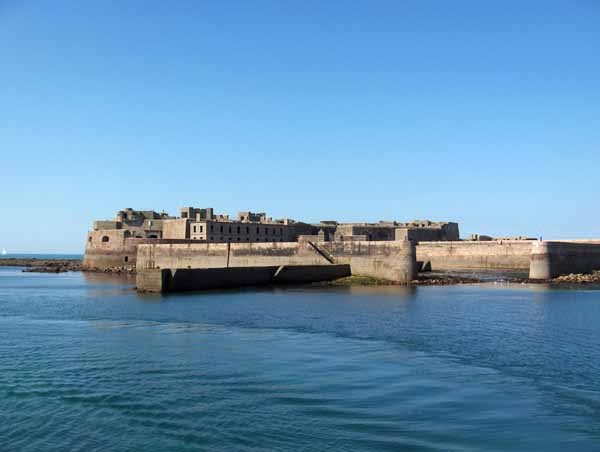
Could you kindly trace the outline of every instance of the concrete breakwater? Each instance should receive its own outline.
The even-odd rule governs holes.
[[[428,263],[432,270],[482,269],[486,270],[501,269],[528,270],[530,265],[531,246],[534,241],[520,240],[500,240],[496,241],[485,241],[479,242],[475,241],[421,242],[416,247],[417,262]]]
[[[152,291],[177,290],[178,286],[190,290],[195,285],[191,282],[197,275],[195,287],[199,289],[204,288],[210,272],[194,272],[190,270],[214,269],[215,278],[230,278],[231,286],[266,283],[323,281],[350,275],[359,275],[390,280],[400,284],[408,284],[417,276],[415,246],[409,241],[365,241],[361,242],[324,242],[316,244],[312,242],[250,243],[215,244],[203,243],[173,244],[142,244],[138,246],[137,263],[137,283],[139,291]],[[171,283],[165,282],[163,278],[169,278],[169,273],[172,281],[179,280]],[[178,274],[182,269],[191,271]],[[168,270],[168,272],[157,272],[157,270]]]
[[[563,275],[573,273],[589,273],[595,270],[600,270],[600,243],[568,242],[539,241],[532,244],[529,278],[536,280],[548,280]]]
[[[240,267],[213,268],[145,269],[138,272],[136,276],[136,284],[139,292],[175,292],[201,290],[222,289],[249,286],[257,286],[275,284],[293,284],[326,281],[347,277],[351,274],[350,266],[346,264],[334,264],[330,265],[302,265],[272,266]]]

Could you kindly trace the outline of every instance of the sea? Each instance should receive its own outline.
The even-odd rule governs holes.
[[[39,274],[22,272],[20,268],[0,267],[0,451],[419,451],[600,451],[600,291],[595,287],[552,288],[539,285],[493,283],[430,287],[287,287],[160,295],[138,295],[132,278],[88,273]]]

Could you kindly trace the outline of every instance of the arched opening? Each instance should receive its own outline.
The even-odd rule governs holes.
[[[124,230],[124,238],[129,238],[131,235],[130,231],[126,230],[125,232]]]
[[[159,237],[155,234],[151,234],[147,236],[149,237],[147,238],[154,239],[158,238]]]
[[[128,262],[128,256],[124,256],[124,262]]]
[[[88,238],[88,242],[91,243],[92,243],[92,238],[90,235]]]
[[[101,240],[104,243],[109,242],[109,237],[107,236],[103,236]]]

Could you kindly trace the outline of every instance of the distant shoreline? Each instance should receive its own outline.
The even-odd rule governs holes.
[[[18,258],[14,257],[6,258],[0,257],[0,267],[18,267],[23,268],[23,272],[50,273],[78,272],[82,270],[82,259],[64,258]],[[502,278],[502,282],[510,283],[547,284],[558,286],[571,285],[600,284],[600,271],[587,274],[574,274],[561,276],[548,281],[531,280],[527,278],[513,277]],[[495,282],[487,278],[472,276],[459,276],[455,274],[449,274],[437,273],[433,274],[421,273],[418,279],[413,281],[411,285],[420,286],[474,284]],[[340,287],[357,286],[374,286],[395,285],[392,281],[360,276],[351,276],[328,282],[319,283],[324,286],[336,286]],[[96,272],[119,274],[125,272],[121,269],[114,269],[110,271],[104,270],[96,270]]]
[[[29,258],[5,257],[0,257],[0,266],[23,267],[25,272],[61,273],[71,271],[82,271],[82,259],[62,258],[39,258],[33,257]]]

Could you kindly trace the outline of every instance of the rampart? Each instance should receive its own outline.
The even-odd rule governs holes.
[[[104,270],[114,268],[121,268],[132,270],[136,267],[138,245],[148,243],[187,243],[189,240],[165,239],[156,239],[131,237],[127,230],[116,229],[114,230],[108,230],[92,231],[88,233],[86,244],[85,253],[82,265],[82,269],[87,270]]]
[[[591,241],[586,243],[582,241],[574,242],[544,241],[537,241],[532,245],[531,254],[531,261],[529,277],[532,279],[550,279],[564,274],[573,273],[588,273],[595,270],[600,270],[600,243]]]
[[[457,242],[420,242],[416,247],[417,262],[430,263],[432,270],[473,269],[519,269],[524,270],[529,269],[532,241],[490,241],[480,242],[461,241]]]
[[[409,284],[416,276],[415,246],[409,241],[359,242],[325,242],[317,244],[308,241],[303,242],[257,243],[240,243],[224,244],[214,243],[158,244],[159,243],[140,244],[138,248],[137,267],[138,273],[151,269],[247,268],[293,266],[328,266],[344,264],[350,266],[352,275],[362,275],[391,280],[403,284]]]
[[[136,284],[139,291],[146,292],[172,292],[219,289],[248,286],[256,286],[272,284],[292,284],[332,280],[351,275],[350,265],[338,264],[332,265],[294,265],[278,266],[238,267],[182,269],[150,269],[138,271],[136,278]]]

